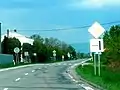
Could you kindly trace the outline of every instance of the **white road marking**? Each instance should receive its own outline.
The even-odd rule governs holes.
[[[32,72],[35,72],[35,70],[32,70]]]
[[[73,79],[71,79],[75,82],[77,80]]]
[[[42,68],[37,68],[40,70]]]
[[[73,77],[69,74],[68,74],[71,79],[73,79]]]
[[[16,82],[20,80],[20,78],[18,78],[15,80]]]
[[[8,88],[4,88],[3,90],[8,90]]]
[[[77,83],[78,83],[78,81],[74,81]]]
[[[25,75],[28,75],[28,73],[25,73]]]
[[[84,88],[86,90],[95,90],[90,87],[86,86],[83,84],[79,85]]]

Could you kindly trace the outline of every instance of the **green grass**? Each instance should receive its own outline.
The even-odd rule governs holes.
[[[84,66],[82,69],[81,65],[77,67],[76,70],[76,71],[80,76],[88,81],[89,81],[98,85],[108,90],[120,90],[120,72],[113,72],[109,70],[108,70],[104,67],[101,68],[101,76],[99,77],[100,76],[96,76],[94,75],[93,66],[91,65]]]

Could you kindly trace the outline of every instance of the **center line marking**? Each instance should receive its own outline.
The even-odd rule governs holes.
[[[25,73],[25,75],[28,75],[28,73]]]
[[[35,72],[35,70],[32,70],[32,72]]]
[[[8,90],[8,88],[4,88],[3,90]]]
[[[16,82],[20,80],[20,78],[18,78],[15,80]]]

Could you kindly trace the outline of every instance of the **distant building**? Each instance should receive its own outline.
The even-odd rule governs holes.
[[[4,39],[4,35],[5,36],[9,38],[14,38],[14,37],[20,41],[22,46],[24,42],[25,43],[28,43],[32,45],[33,45],[34,40],[27,37],[18,33],[17,32],[16,30],[12,31],[7,30],[7,33],[1,36],[1,41],[5,40]],[[21,52],[21,62],[24,62],[23,57]],[[22,48],[21,49],[22,51]]]
[[[32,45],[33,45],[34,40],[26,37],[27,36],[22,35],[18,33],[17,32],[16,30],[12,31],[7,30],[7,33],[3,35],[2,34],[1,41],[5,40],[4,39],[4,36],[7,36],[9,38],[14,38],[14,37],[18,39],[21,43],[22,46],[23,44],[24,43],[28,43]]]

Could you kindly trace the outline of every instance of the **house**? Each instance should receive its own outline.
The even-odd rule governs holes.
[[[14,38],[14,37],[18,39],[21,43],[22,46],[23,44],[24,43],[28,43],[32,45],[33,45],[34,40],[26,37],[27,36],[22,35],[18,33],[17,32],[16,30],[12,31],[7,30],[7,34],[2,35],[1,37],[1,41],[5,40],[4,39],[4,36],[6,36],[10,38]]]
[[[7,33],[1,36],[1,41],[5,40],[4,39],[4,35],[5,36],[9,38],[14,38],[14,37],[20,41],[21,43],[21,47],[23,44],[24,43],[28,43],[32,45],[33,45],[34,40],[27,37],[18,33],[17,32],[16,30],[12,31],[7,30]],[[21,62],[24,62],[22,57],[23,57],[21,53]],[[23,48],[19,49],[22,50],[22,49]]]

